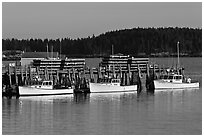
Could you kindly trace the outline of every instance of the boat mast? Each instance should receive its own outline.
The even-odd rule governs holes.
[[[179,60],[179,40],[177,43],[177,48],[178,60],[177,69],[178,67],[178,74],[179,72],[180,63]]]
[[[53,56],[53,44],[52,46],[52,50],[51,57],[52,55],[51,60],[51,80],[53,81],[52,68],[52,61],[54,57]]]
[[[113,64],[112,69],[113,69],[112,74],[112,78],[115,78],[115,70],[114,61],[113,63],[112,66]],[[112,53],[110,54],[114,55],[114,47],[112,43],[112,47],[111,51]]]
[[[49,57],[48,52],[48,42],[47,45],[47,59]]]
[[[60,60],[61,58],[61,44],[62,40],[61,38],[60,45]]]

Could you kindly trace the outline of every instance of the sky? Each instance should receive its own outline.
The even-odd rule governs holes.
[[[93,35],[97,36],[103,33],[110,31],[135,28],[140,27],[144,28],[153,27],[179,27],[202,28],[202,2],[165,2],[161,3],[157,2],[111,2],[78,2],[76,3],[68,2],[4,2],[2,4],[2,35],[3,39],[11,38],[22,39],[38,38],[43,39],[71,38],[72,39],[92,37]]]

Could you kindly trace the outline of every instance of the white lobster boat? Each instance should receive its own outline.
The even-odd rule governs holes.
[[[172,75],[165,75],[160,79],[158,80],[154,80],[154,83],[155,89],[178,89],[193,88],[198,88],[199,86],[199,82],[191,82],[191,79],[189,78],[186,80],[184,80],[182,75],[174,74],[170,74]]]
[[[71,94],[73,93],[73,89],[71,88],[65,89],[61,88],[57,89],[54,88],[53,83],[52,81],[43,81],[41,85],[24,86],[19,86],[19,95],[22,96],[35,96],[39,95],[37,96],[42,95],[54,95],[67,94]]]
[[[122,92],[135,91],[136,93],[137,89],[137,85],[130,85],[124,86],[120,85],[120,79],[107,79],[99,83],[89,83],[90,85],[90,92],[93,93],[114,92]]]
[[[177,73],[179,74],[172,73],[172,74],[165,75],[161,78],[158,80],[154,80],[154,83],[155,89],[177,89],[194,88],[199,88],[199,82],[191,82],[191,79],[189,78],[185,80],[184,77],[184,75],[181,75],[177,69]],[[177,42],[177,46],[178,62],[178,68],[180,67],[179,54],[179,41]]]

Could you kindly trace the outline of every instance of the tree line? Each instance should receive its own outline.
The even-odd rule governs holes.
[[[106,56],[111,54],[113,45],[114,53],[119,53],[133,55],[133,56],[144,55],[149,56],[153,54],[162,53],[167,52],[171,54],[177,52],[177,42],[180,41],[180,52],[188,54],[189,56],[193,56],[202,55],[202,30],[198,28],[180,28],[176,27],[176,28],[171,27],[167,28],[138,28],[118,30],[106,32],[98,36],[90,36],[86,38],[71,39],[69,38],[61,38],[53,40],[54,39],[25,39],[19,40],[14,38],[12,39],[2,39],[2,50],[20,50],[30,52],[46,52],[48,44],[50,52],[52,46],[54,52],[59,52],[62,54],[69,56]]]

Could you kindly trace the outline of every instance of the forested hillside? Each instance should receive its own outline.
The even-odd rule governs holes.
[[[144,55],[148,56],[153,55],[174,55],[177,51],[177,42],[180,41],[180,53],[191,56],[202,56],[202,29],[184,28],[135,28],[131,29],[119,30],[107,32],[98,36],[93,36],[86,38],[71,39],[69,38],[61,38],[53,40],[54,39],[25,39],[21,40],[15,39],[2,39],[2,50],[15,50],[47,52],[47,45],[49,45],[49,51],[51,51],[51,46],[53,46],[53,50],[69,56],[103,56],[111,54],[111,46],[114,45],[114,53],[119,53],[128,54],[136,56],[140,55]]]

